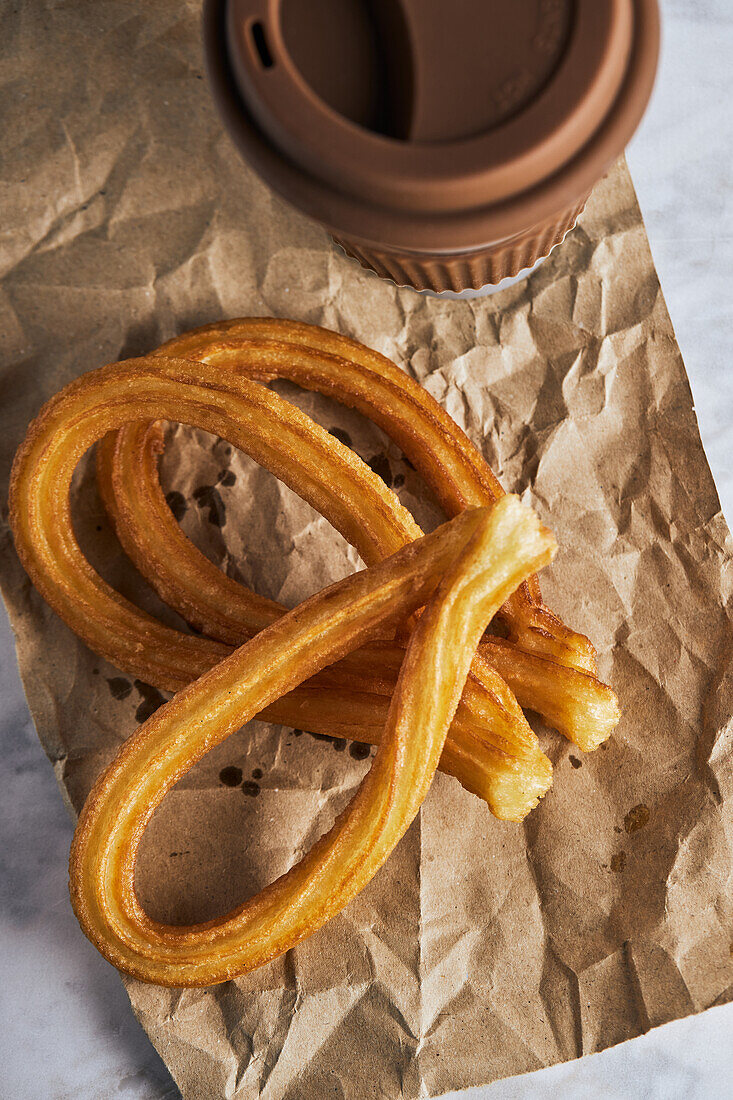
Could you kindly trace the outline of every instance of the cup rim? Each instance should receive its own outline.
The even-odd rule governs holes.
[[[321,223],[335,236],[351,238],[373,248],[389,248],[416,253],[471,251],[503,242],[560,213],[590,191],[623,151],[646,109],[655,79],[659,48],[659,14],[657,0],[634,0],[634,29],[626,72],[615,100],[595,132],[567,163],[549,177],[498,201],[460,210],[421,211],[368,202],[304,170],[269,141],[241,95],[228,55],[225,20],[228,0],[205,0],[203,11],[205,55],[209,83],[221,117],[240,152],[271,188],[295,207]]]

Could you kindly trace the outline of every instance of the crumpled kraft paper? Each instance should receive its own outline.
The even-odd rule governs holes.
[[[3,117],[0,426],[2,587],[17,636],[19,660],[31,711],[70,807],[77,812],[95,776],[163,696],[102,662],[75,639],[32,589],[16,558],[7,525],[7,481],[13,453],[42,402],[79,372],[144,351],[194,325],[240,314],[288,316],[334,327],[384,352],[421,381],[480,445],[507,489],[523,492],[558,536],[562,551],[542,580],[547,602],[599,647],[600,669],[619,693],[625,717],[609,744],[587,758],[551,732],[541,734],[556,769],[553,789],[523,826],[500,824],[452,779],[439,774],[418,819],[373,882],[348,909],[302,946],[244,979],[203,991],[173,991],[126,982],[134,1010],[188,1099],[261,1096],[270,1100],[431,1096],[593,1052],[733,996],[731,543],[701,445],[688,382],[661,294],[629,176],[621,162],[597,188],[573,234],[528,281],[495,297],[471,302],[438,301],[378,280],[341,254],[324,232],[284,205],[242,164],[215,117],[202,74],[197,5],[169,1],[55,4],[33,1],[5,11],[1,43]],[[173,920],[203,919],[235,904],[285,870],[332,821],[369,765],[358,748],[255,722],[206,758],[166,800],[146,835],[137,884],[150,913]],[[185,530],[229,572],[290,605],[359,564],[353,552],[311,508],[221,441],[175,427],[163,464],[163,481]],[[398,451],[371,425],[325,400],[280,386],[325,425],[342,430],[428,527],[439,518]],[[103,512],[87,460],[73,490],[79,537],[98,569],[121,591],[175,623],[120,553]]]

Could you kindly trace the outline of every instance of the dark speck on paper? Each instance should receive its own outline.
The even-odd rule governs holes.
[[[254,768],[252,772],[252,778],[256,780],[263,778],[263,772],[261,768]]]
[[[220,770],[219,776],[220,782],[224,785],[230,787],[236,787],[241,784],[243,777],[243,772],[239,767],[233,766],[227,766]]]
[[[310,736],[317,740],[331,743],[335,751],[343,752],[346,747],[346,739],[329,735],[318,733],[311,733]]]
[[[176,521],[180,522],[184,516],[187,510],[187,503],[185,498],[181,492],[174,490],[167,493],[165,498],[168,505],[171,510]]]
[[[352,758],[356,760],[365,760],[370,754],[371,749],[369,745],[359,742],[352,742],[349,748],[349,753]]]
[[[650,817],[650,812],[648,808],[645,804],[638,804],[631,809],[625,816],[624,821],[624,828],[627,834],[632,834],[646,826]]]
[[[390,463],[386,455],[382,454],[377,454],[368,460],[367,464],[388,486],[392,486],[392,476]]]
[[[224,470],[219,475],[217,483],[225,487],[230,487],[236,484],[236,476],[232,470]]]
[[[115,700],[122,700],[126,698],[131,694],[132,688],[132,684],[126,679],[122,677],[107,678],[107,681],[110,692]]]
[[[582,765],[582,761],[573,755],[569,755],[569,761],[571,765],[575,769],[579,769]]]
[[[352,447],[352,440],[348,432],[338,427],[334,427],[329,430],[331,435],[333,436],[343,444],[348,447]]]
[[[209,522],[218,527],[223,528],[226,522],[226,510],[220,494],[217,488],[213,486],[202,486],[194,491],[193,496],[199,507],[208,509],[208,518]]]
[[[621,851],[622,852],[615,853],[611,859],[610,866],[611,871],[618,873],[622,872],[626,865],[627,857],[625,852]]]
[[[258,783],[252,780],[247,780],[242,783],[242,789],[245,795],[252,797],[257,797],[260,792],[260,787]]]
[[[135,715],[137,721],[140,723],[147,721],[166,700],[162,693],[154,687],[138,679],[134,680],[134,686],[141,696],[142,700],[137,707]]]

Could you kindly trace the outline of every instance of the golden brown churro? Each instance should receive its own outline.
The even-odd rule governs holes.
[[[11,487],[11,516],[18,552],[31,579],[50,605],[91,648],[127,672],[168,690],[178,690],[230,654],[231,647],[211,639],[174,631],[133,606],[111,588],[91,569],[73,537],[67,489],[77,461],[95,440],[134,417],[147,419],[153,406],[167,416],[217,433],[262,463],[329,518],[369,561],[406,544],[405,529],[421,532],[384,484],[360,459],[302,413],[264,387],[230,372],[223,378],[217,368],[188,361],[150,357],[110,366],[83,376],[50,401],[32,427],[15,461]],[[551,784],[551,767],[511,693],[495,672],[480,667],[471,677],[473,693],[484,696],[479,720],[462,703],[444,765],[484,798],[499,817],[520,821]],[[318,692],[302,690],[278,702],[277,716],[317,732],[328,732]],[[376,741],[383,707],[371,714],[366,697],[350,699],[348,710],[365,740]],[[393,654],[392,673],[369,678],[368,689],[381,682],[376,699],[395,683],[401,657]],[[329,477],[324,479],[324,453],[329,453]]]
[[[457,425],[419,385],[383,357],[336,333],[288,321],[251,318],[196,330],[165,344],[158,353],[182,355],[222,368],[222,377],[231,372],[262,380],[284,378],[333,397],[367,415],[400,445],[449,515],[499,498],[503,492],[487,464]],[[162,494],[157,473],[157,457],[164,445],[162,424],[134,423],[104,441],[98,453],[98,479],[105,504],[125,550],[162,598],[205,635],[239,645],[287,609],[267,601],[226,575],[197,550],[178,527]],[[547,609],[531,601],[540,591],[534,579],[512,596],[500,613],[511,633],[508,642],[497,647],[489,638],[483,650],[486,660],[508,683],[507,668],[511,668],[511,687],[518,699],[583,749],[597,747],[611,732],[620,717],[614,694],[595,676],[595,653],[588,639],[569,630]],[[419,529],[404,509],[395,509],[394,522],[403,528],[405,541],[415,538]],[[330,453],[323,451],[323,478],[339,476],[330,467]],[[354,690],[373,690],[363,678]],[[397,500],[391,493],[384,501],[388,507]]]
[[[177,986],[206,985],[230,979],[274,958],[316,930],[351,900],[376,872],[409,826],[427,793],[481,633],[501,602],[528,572],[550,560],[555,541],[516,497],[507,497],[489,509],[470,510],[376,566],[347,578],[307,600],[176,696],[133,735],[93,789],[81,815],[71,853],[72,902],[83,930],[110,962],[142,980]],[[299,863],[250,901],[222,918],[191,927],[170,927],[151,920],[141,908],[134,891],[135,859],[144,828],[167,792],[203,755],[277,697],[369,637],[384,623],[396,624],[430,599],[412,634],[391,703],[380,748],[351,805]]]
[[[292,322],[252,319],[209,326],[168,342],[153,356],[115,364],[83,376],[46,404],[16,456],[11,479],[10,514],[19,557],[42,596],[91,648],[129,673],[178,694],[135,733],[97,782],[81,814],[71,855],[72,903],[85,932],[112,963],[136,977],[169,985],[205,985],[245,973],[298,943],[342,908],[371,878],[415,817],[438,765],[482,798],[498,818],[521,821],[551,785],[552,769],[520,707],[535,710],[584,750],[597,747],[619,720],[616,698],[596,677],[594,647],[542,605],[535,572],[554,554],[554,539],[516,497],[505,496],[492,472],[462,431],[420,386],[382,356],[336,333]],[[350,807],[298,865],[252,900],[208,924],[174,928],[150,920],[133,891],[135,863],[142,832],[166,793],[209,749],[254,717],[378,744],[377,754]],[[223,437],[272,472],[329,520],[358,551],[368,568],[319,593],[291,611],[250,591],[221,572],[184,536],[165,501],[156,468],[164,444],[164,420],[189,424]],[[383,481],[353,452],[262,383],[282,378],[335,398],[369,417],[403,449],[451,520],[427,536]],[[190,635],[167,627],[111,590],[84,558],[72,532],[69,497],[72,474],[80,456],[96,441],[99,489],[124,550],[162,597],[200,632]],[[484,633],[493,618],[500,620],[507,638]]]

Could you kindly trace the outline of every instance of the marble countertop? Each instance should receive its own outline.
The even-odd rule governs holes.
[[[66,865],[72,826],[30,720],[16,668],[11,632],[4,611],[0,611],[0,733],[4,749],[0,763],[0,1059],[3,1095],[19,1100],[108,1100],[160,1100],[178,1095],[174,1083],[134,1018],[117,974],[82,937],[68,903]],[[733,521],[733,370],[728,370],[733,314],[733,109],[733,3],[729,0],[661,0],[664,24],[661,69],[651,107],[628,155],[662,284],[690,378],[704,442],[728,522]],[[475,1100],[540,1100],[561,1091],[568,1100],[592,1095],[613,1098],[703,1098],[727,1095],[733,1078],[733,1004],[664,1027],[600,1055],[460,1095]]]

